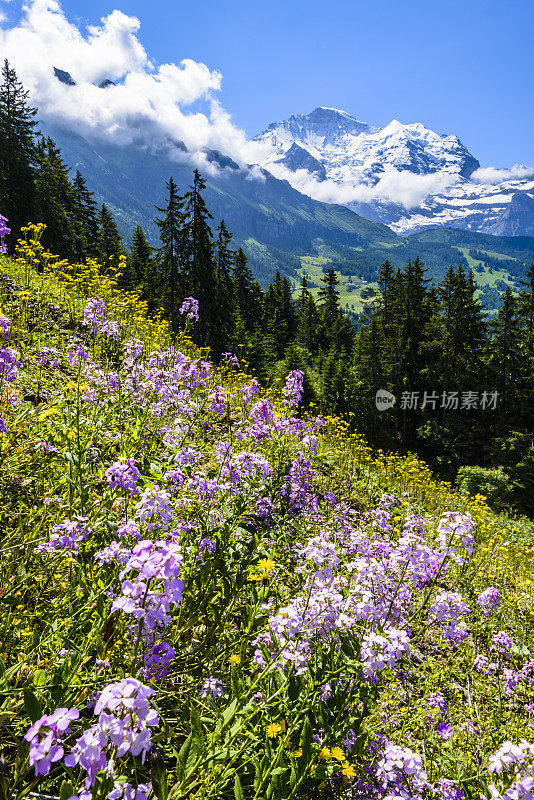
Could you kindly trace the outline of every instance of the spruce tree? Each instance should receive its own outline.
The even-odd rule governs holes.
[[[183,269],[186,284],[199,303],[199,321],[195,327],[193,337],[198,344],[210,347],[216,347],[216,334],[215,329],[216,307],[214,250],[209,220],[214,219],[205,204],[202,194],[206,185],[198,170],[195,169],[193,183],[183,197],[183,225],[182,229],[183,247]]]
[[[337,315],[339,311],[339,293],[336,287],[338,286],[340,282],[334,269],[329,267],[323,275],[322,280],[323,285],[319,291],[319,299],[323,316],[331,319]]]
[[[35,160],[36,154],[34,138],[36,108],[29,106],[27,93],[18,79],[15,71],[6,58],[2,70],[2,83],[0,87],[0,213],[8,218],[12,234],[9,241],[14,242],[19,237],[21,227],[32,221],[37,221],[37,202],[35,182]]]
[[[167,196],[165,207],[155,207],[163,216],[156,218],[155,222],[158,228],[161,245],[156,252],[156,275],[155,286],[149,288],[149,293],[151,297],[159,290],[159,297],[166,315],[176,331],[180,320],[179,308],[184,298],[194,290],[189,281],[189,276],[183,277],[181,260],[183,256],[184,244],[183,224],[184,220],[184,199],[178,195],[176,183],[172,177],[166,183]]]
[[[153,309],[157,302],[157,288],[155,285],[155,276],[153,266],[153,249],[149,243],[141,226],[138,223],[131,239],[131,244],[127,259],[128,267],[128,274],[131,280],[132,285],[127,288],[136,288],[143,299],[149,303],[149,308]]]
[[[88,188],[85,180],[79,170],[77,169],[73,184],[76,200],[76,208],[78,220],[81,224],[86,242],[86,248],[87,254],[94,257],[98,254],[98,207],[93,194]]]
[[[520,398],[521,371],[522,367],[521,358],[521,326],[518,311],[518,303],[508,285],[503,297],[503,302],[496,319],[490,325],[492,336],[492,341],[490,345],[490,359],[491,375],[495,384],[489,388],[499,390],[500,400],[499,417],[506,418],[514,408],[514,401]]]
[[[47,224],[43,237],[43,242],[50,251],[70,261],[84,261],[86,254],[86,243],[83,226],[79,218],[79,209],[75,190],[69,178],[68,167],[62,160],[60,150],[51,138],[47,137],[40,140],[36,148],[36,157],[37,167],[35,184],[39,209],[38,216],[39,221]]]
[[[217,357],[228,348],[232,339],[234,321],[233,316],[233,297],[232,272],[236,254],[230,247],[232,235],[228,231],[223,219],[217,229],[217,237],[215,255],[215,284],[214,289],[216,296],[216,303],[214,311],[214,333],[212,346]]]
[[[262,310],[258,308],[257,295],[254,278],[252,271],[248,265],[248,260],[241,247],[239,248],[235,256],[234,268],[232,278],[234,303],[236,309],[239,313],[242,319],[246,330],[252,331]]]
[[[117,269],[119,262],[119,256],[124,254],[123,242],[112,214],[104,203],[100,210],[98,232],[98,251],[97,255],[104,273],[111,269]]]

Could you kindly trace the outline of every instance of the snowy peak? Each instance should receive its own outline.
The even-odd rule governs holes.
[[[344,204],[364,217],[383,222],[402,234],[440,225],[503,235],[532,235],[534,228],[534,169],[516,166],[509,170],[481,169],[478,161],[455,135],[436,133],[418,122],[407,124],[395,119],[383,127],[375,127],[359,120],[342,110],[319,106],[307,115],[294,115],[283,121],[272,124],[254,139],[261,144],[264,155],[261,165],[278,177],[288,180],[294,188],[317,199]]]
[[[383,128],[374,127],[357,119],[342,110],[325,107],[318,107],[308,115],[294,115],[280,123],[273,123],[254,139],[265,145],[268,152],[264,166],[278,164],[291,169],[289,162],[293,160],[291,149],[295,145],[308,152],[312,159],[322,165],[328,178],[340,182],[350,178],[369,185],[375,184],[387,167],[422,175],[438,173],[467,177],[480,166],[478,161],[473,157],[456,136],[438,134],[426,128],[421,123],[404,124],[395,119]],[[318,173],[316,168],[310,172]]]
[[[265,131],[257,136],[255,140],[271,145],[278,155],[284,155],[294,142],[309,150],[314,157],[324,147],[334,147],[341,143],[346,136],[356,136],[363,133],[369,133],[374,130],[371,126],[358,120],[347,113],[338,109],[318,107],[309,114],[305,115],[293,115],[288,119],[281,122],[271,123]]]

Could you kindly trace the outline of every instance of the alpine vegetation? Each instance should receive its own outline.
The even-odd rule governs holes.
[[[457,495],[449,485],[432,481],[428,468],[416,458],[376,453],[339,418],[318,416],[303,404],[305,375],[301,369],[289,370],[282,391],[266,393],[234,354],[224,352],[217,367],[192,339],[204,311],[193,295],[183,300],[175,326],[149,315],[139,295],[119,289],[120,272],[39,260],[27,252],[15,262],[2,257],[0,287],[1,316],[0,555],[0,793],[3,798],[45,797],[66,800],[261,800],[348,798],[355,800],[531,799],[534,774],[534,663],[532,659],[532,553],[524,525],[493,514],[481,496]]]

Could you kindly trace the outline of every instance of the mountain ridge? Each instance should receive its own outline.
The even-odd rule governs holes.
[[[294,115],[278,123],[272,123],[253,139],[265,149],[262,165],[278,177],[285,177],[296,188],[312,196],[327,196],[325,182],[329,182],[329,197],[333,202],[337,195],[348,207],[369,219],[383,222],[401,234],[410,234],[435,225],[459,227],[484,233],[498,233],[508,235],[529,235],[534,229],[534,215],[528,199],[534,197],[534,169],[519,167],[526,175],[505,177],[496,183],[487,179],[480,163],[454,134],[438,134],[419,123],[404,124],[395,119],[382,128],[363,123],[342,110],[319,107],[308,114]],[[522,193],[512,204],[512,199],[518,192]],[[303,170],[309,173],[308,181]]]

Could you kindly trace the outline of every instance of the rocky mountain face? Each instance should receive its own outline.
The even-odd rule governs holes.
[[[518,177],[504,171],[501,180],[487,178],[478,161],[456,136],[437,134],[419,123],[407,124],[394,120],[383,128],[373,127],[338,109],[319,107],[307,115],[295,115],[284,121],[272,124],[254,139],[263,146],[264,156],[262,165],[278,177],[286,179],[296,188],[314,197],[336,199],[367,218],[388,224],[398,233],[407,234],[440,225],[502,235],[532,235],[534,216],[532,205],[534,194],[534,170],[521,169]]]

